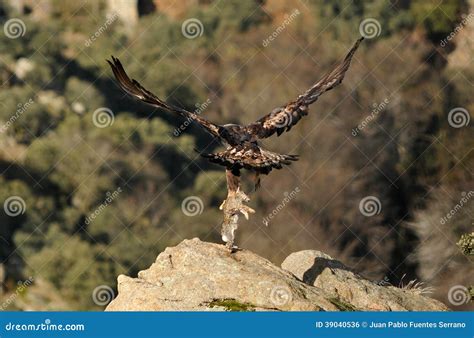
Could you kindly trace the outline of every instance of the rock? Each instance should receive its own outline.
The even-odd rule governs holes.
[[[287,272],[265,259],[245,250],[232,253],[223,245],[202,242],[198,239],[184,241],[175,247],[168,248],[160,254],[155,262],[149,269],[139,272],[137,279],[119,275],[118,282],[118,297],[108,305],[107,310],[223,310],[227,309],[264,310],[337,310],[336,306],[324,296],[320,289],[306,285]]]
[[[343,279],[335,278],[331,288],[311,285],[302,281],[318,280],[322,275],[332,274],[331,269],[321,266],[319,274],[303,271],[305,265],[312,269],[311,255],[293,254],[288,257],[283,266],[290,272],[276,266],[267,260],[247,250],[230,253],[224,245],[202,242],[198,238],[184,241],[175,247],[168,248],[158,256],[155,262],[146,270],[139,272],[137,279],[122,275],[118,276],[118,296],[107,306],[106,311],[173,311],[177,310],[220,311],[226,310],[241,311],[309,311],[320,310],[331,311],[359,309],[363,310],[376,309],[384,310],[401,309],[446,310],[445,305],[431,299],[405,291],[397,292],[391,288],[379,287],[378,292],[369,293],[373,298],[364,302],[360,290],[376,288],[372,283],[344,270],[342,264],[325,255],[326,259],[334,264],[334,270],[349,274]],[[377,306],[373,304],[389,304],[390,306]],[[302,261],[294,260],[300,255]],[[339,294],[336,290],[345,290]],[[400,300],[401,294],[406,295]]]
[[[124,28],[126,29],[128,33],[132,32],[137,23],[139,18],[138,5],[138,0],[121,1],[111,0],[107,0],[107,12],[108,16],[113,16],[117,15],[124,24]]]
[[[362,310],[401,311],[407,310],[412,311],[430,311],[449,310],[446,306],[438,301],[422,295],[430,289],[415,283],[408,283],[408,287],[400,288],[388,285],[380,285],[365,278],[326,254],[315,250],[306,250],[290,254],[282,264],[282,268],[290,272],[299,279],[307,284],[320,288],[329,295]]]

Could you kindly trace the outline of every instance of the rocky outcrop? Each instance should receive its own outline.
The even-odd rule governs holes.
[[[203,242],[198,239],[184,241],[177,246],[166,249],[147,270],[139,272],[137,279],[122,275],[118,276],[118,295],[107,307],[106,311],[171,311],[176,310],[221,311],[228,310],[259,311],[308,311],[319,310],[330,311],[353,310],[447,310],[446,306],[439,302],[424,296],[414,289],[378,285],[351,271],[341,263],[318,251],[304,251],[292,254],[283,263],[282,268],[276,266],[267,260],[247,250],[243,250],[232,253],[223,245]]]
[[[314,250],[306,250],[291,254],[282,262],[282,268],[292,273],[299,279],[308,284],[322,289],[333,298],[337,298],[344,303],[348,303],[358,309],[374,311],[387,311],[422,310],[435,311],[448,309],[438,301],[422,296],[430,291],[430,287],[424,287],[422,283],[410,282],[403,287],[394,287],[383,281],[375,283],[363,277],[340,262],[321,252]]]

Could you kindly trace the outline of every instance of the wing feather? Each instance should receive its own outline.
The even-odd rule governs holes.
[[[249,130],[259,138],[266,138],[272,135],[276,132],[278,136],[285,131],[289,131],[302,117],[308,114],[308,106],[316,101],[323,93],[332,89],[341,83],[350,65],[353,56],[364,38],[362,37],[355,42],[355,43],[342,62],[324,76],[303,94],[298,96],[296,100],[292,101],[286,105],[275,109],[271,112],[254,123],[248,126]]]
[[[197,114],[164,102],[151,92],[146,89],[137,81],[129,77],[125,71],[119,59],[112,56],[112,61],[106,60],[110,66],[117,81],[122,90],[123,90],[130,95],[144,102],[153,106],[168,110],[168,111],[176,113],[186,118],[196,121],[203,128],[214,136],[220,137],[219,134],[219,126],[210,122]]]

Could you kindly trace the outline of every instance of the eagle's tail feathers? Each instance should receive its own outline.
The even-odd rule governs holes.
[[[268,174],[273,169],[279,169],[283,168],[283,165],[289,165],[294,161],[298,161],[298,155],[294,155],[280,154],[265,150],[259,147],[231,147],[223,151],[215,153],[200,153],[203,157],[207,158],[212,162],[227,167],[228,169],[235,168],[243,168],[254,171],[261,174]]]

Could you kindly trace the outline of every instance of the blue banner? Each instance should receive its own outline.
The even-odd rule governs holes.
[[[232,338],[253,337],[290,337],[294,338],[315,337],[382,337],[386,338],[391,337],[441,337],[474,338],[474,312],[343,312],[339,313],[317,312],[195,312],[0,312],[0,337],[148,337],[220,337]]]

